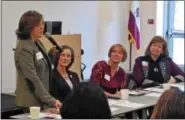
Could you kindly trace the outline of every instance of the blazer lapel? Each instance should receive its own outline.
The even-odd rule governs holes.
[[[162,75],[165,81],[163,82],[168,82],[166,81],[170,79],[170,75],[168,74],[168,70],[167,65],[167,63],[168,65],[167,60],[162,60],[159,62],[159,66],[161,70]]]
[[[39,40],[35,42],[36,45],[42,53],[44,57],[47,64],[48,64],[49,68],[51,68],[51,62],[47,54],[46,50],[41,42]]]
[[[71,81],[73,85],[73,87],[77,84],[73,75],[68,71],[69,78]]]
[[[70,87],[64,78],[62,77],[58,71],[59,70],[55,70],[57,71],[57,75],[56,76],[57,80],[61,80],[62,82],[62,84],[64,84],[70,92],[71,88]],[[71,79],[70,78],[70,80],[71,80]],[[73,83],[72,82],[72,84],[73,84]]]
[[[143,60],[142,62],[141,62],[144,76],[144,78],[147,78],[148,74],[149,65],[148,61]]]
[[[38,40],[34,42],[36,43],[35,44],[42,53],[44,57],[44,59],[46,62],[47,65],[48,63],[49,73],[49,90],[51,86],[50,87],[51,83],[51,79],[52,75],[51,77],[52,71],[52,67],[51,62],[44,47],[42,43]]]

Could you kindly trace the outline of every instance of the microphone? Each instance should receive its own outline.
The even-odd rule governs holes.
[[[81,50],[81,55],[85,54],[84,53],[84,50],[82,48]]]
[[[61,53],[61,48],[57,43],[52,37],[50,33],[48,31],[47,33],[46,31],[45,36],[55,47],[56,45],[56,49],[58,49]]]
[[[48,31],[47,33],[46,31],[45,36],[55,47],[56,45],[56,49],[58,49],[61,53],[61,48],[57,43],[52,37],[50,33]],[[84,50],[82,48],[81,50],[81,55],[85,54],[84,53]]]

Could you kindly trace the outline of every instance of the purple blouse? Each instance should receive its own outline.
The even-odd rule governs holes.
[[[91,77],[90,77],[92,82],[96,83],[102,86],[109,88],[126,88],[126,75],[124,70],[122,69],[124,68],[119,67],[118,71],[116,72],[114,76],[111,76],[111,68],[107,63],[106,61],[100,61],[98,62],[94,65],[94,66],[92,70]]]

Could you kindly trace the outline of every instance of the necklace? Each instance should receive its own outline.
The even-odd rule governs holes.
[[[65,79],[68,79],[69,78],[68,75],[63,75],[61,76]]]
[[[64,70],[58,67],[59,68],[57,68],[60,75],[62,77],[66,80],[70,79],[69,78],[67,71]]]
[[[67,73],[63,74],[60,72],[59,72],[61,76],[65,79],[69,79],[68,74]]]

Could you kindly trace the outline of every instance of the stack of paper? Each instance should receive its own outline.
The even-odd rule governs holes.
[[[147,88],[145,89],[144,90],[155,92],[162,93],[164,92],[164,89],[158,88]]]
[[[114,104],[115,105],[124,107],[135,108],[139,108],[145,106],[145,104],[137,103],[125,100],[120,100],[120,101]]]
[[[119,100],[116,100],[108,99],[109,106],[113,105],[119,102]]]
[[[170,84],[170,86],[174,87],[178,87],[181,91],[184,91],[184,85],[174,84]]]
[[[114,107],[110,107],[111,112],[113,112],[119,109],[120,108]]]
[[[149,96],[156,97],[160,97],[162,93],[147,93],[149,94],[145,94],[145,96]]]
[[[53,119],[61,119],[61,116],[57,114],[53,114],[41,112],[39,115],[39,118],[45,118],[48,119],[46,118],[50,119],[48,118]],[[31,118],[30,114],[28,117]]]

